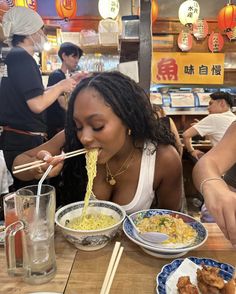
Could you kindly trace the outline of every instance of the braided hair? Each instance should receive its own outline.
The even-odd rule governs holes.
[[[119,72],[114,71],[100,73],[84,79],[77,85],[70,98],[65,125],[65,135],[66,139],[64,148],[65,152],[71,151],[84,147],[77,138],[76,127],[73,117],[75,100],[81,91],[87,88],[92,88],[99,92],[103,97],[106,104],[110,106],[113,111],[121,120],[127,128],[131,130],[131,135],[134,146],[138,146],[138,142],[144,142],[148,141],[152,142],[156,150],[160,144],[165,145],[171,145],[175,146],[175,141],[174,137],[167,127],[159,121],[156,117],[149,99],[144,90],[133,80]],[[62,173],[63,182],[62,189],[63,200],[62,198],[62,205],[76,201],[83,200],[86,191],[87,177],[85,156],[78,156],[71,159],[66,160],[64,166]]]

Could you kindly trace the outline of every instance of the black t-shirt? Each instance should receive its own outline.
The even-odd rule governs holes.
[[[40,71],[36,62],[30,54],[22,48],[18,47],[14,47],[7,56],[5,62],[7,70],[1,80],[0,93],[0,125],[6,125],[17,129],[29,131],[42,132],[46,132],[45,113],[36,114],[31,111],[27,104],[27,100],[28,100],[43,94],[44,90]]]
[[[49,130],[51,128],[56,129],[63,129],[64,127],[66,113],[64,109],[60,106],[59,102],[56,100],[54,103],[47,108],[47,124]],[[61,69],[58,69],[54,71],[49,75],[48,83],[48,87],[53,85],[66,78],[65,74],[64,73]]]

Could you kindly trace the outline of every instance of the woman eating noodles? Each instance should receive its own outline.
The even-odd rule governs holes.
[[[62,194],[61,204],[83,200],[85,194],[87,181],[87,173],[85,167],[85,157],[82,155],[63,161],[63,157],[55,159],[51,157],[58,154],[83,148],[89,149],[98,148],[97,174],[94,181],[93,192],[98,199],[112,201],[123,206],[128,214],[143,209],[149,209],[156,196],[159,208],[179,210],[181,206],[182,182],[182,168],[180,158],[176,150],[174,137],[170,132],[156,117],[148,97],[142,88],[137,85],[133,80],[118,72],[105,72],[83,79],[72,93],[69,103],[65,129],[43,145],[28,151],[18,156],[14,162],[14,166],[40,159],[44,159],[48,163],[42,166],[43,172],[37,168],[16,174],[22,180],[29,180],[40,177],[51,162],[54,166],[49,176],[56,176],[61,172],[63,184],[61,188]]]

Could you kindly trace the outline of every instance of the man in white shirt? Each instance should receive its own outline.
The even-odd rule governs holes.
[[[198,135],[202,136],[206,136],[214,147],[221,139],[228,128],[232,122],[236,120],[236,116],[232,113],[231,109],[233,105],[233,99],[232,95],[226,92],[219,92],[214,93],[210,95],[211,99],[208,107],[209,115],[203,119],[192,126],[183,133],[183,141],[185,146],[187,150],[191,155],[193,157],[198,160],[204,153],[201,151],[193,148],[192,143],[192,137]]]

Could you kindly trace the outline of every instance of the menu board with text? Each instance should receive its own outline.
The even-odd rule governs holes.
[[[160,93],[150,93],[150,100],[152,104],[162,105],[163,101],[162,103],[162,94]]]
[[[170,93],[171,101],[171,107],[178,107],[182,108],[187,107],[194,107],[195,105],[194,101],[194,97],[193,93]]]
[[[209,104],[210,98],[211,100],[210,95],[212,93],[197,93],[199,100],[199,106],[208,106]]]

